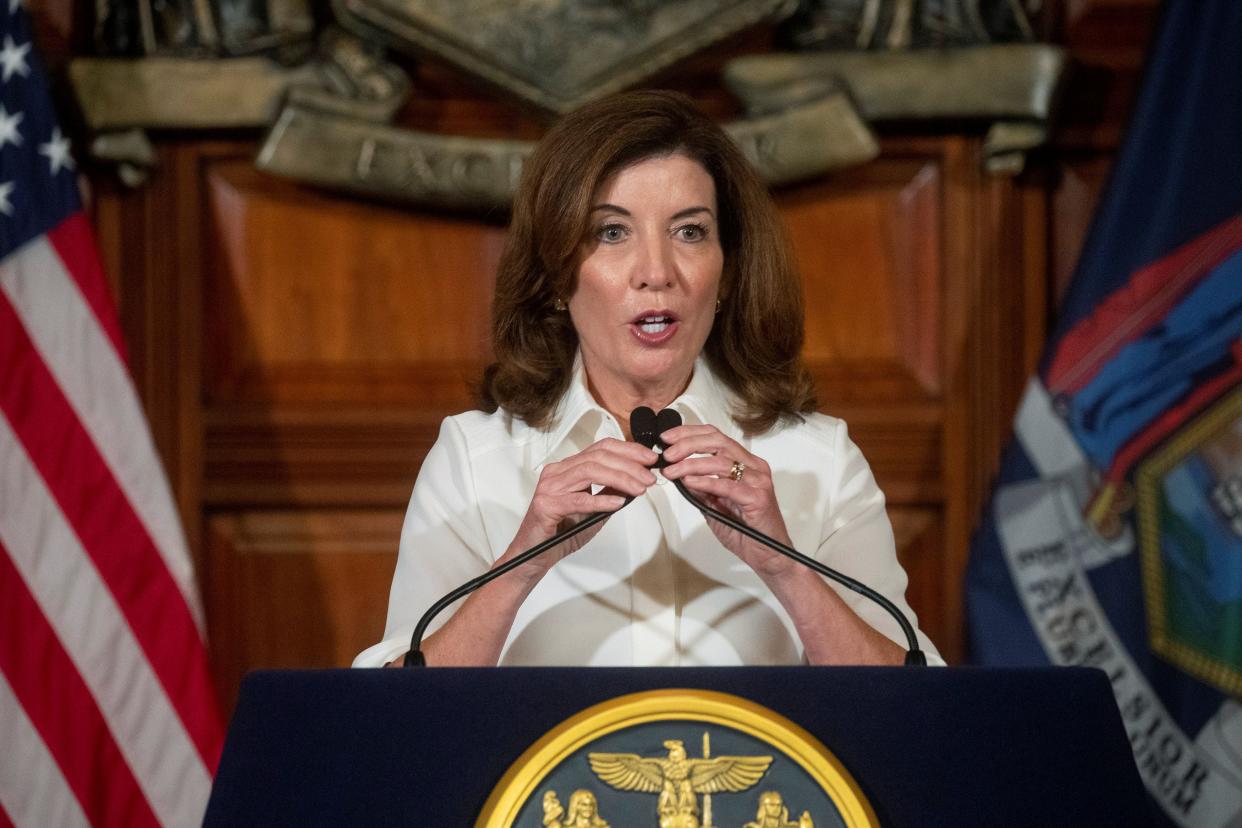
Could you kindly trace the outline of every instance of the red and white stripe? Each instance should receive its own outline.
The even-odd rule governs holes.
[[[124,361],[119,332],[85,218],[76,214],[46,236],[33,240],[0,264],[0,681],[0,824],[200,825],[223,738],[212,693],[193,569],[170,493]]]
[[[0,762],[0,824],[31,825],[43,820],[46,824],[74,828],[89,825],[85,812],[58,767],[55,760],[3,675],[0,675],[0,724],[0,743],[5,744],[5,751],[21,757],[21,762]]]
[[[201,611],[192,566],[165,474],[156,454],[144,415],[125,365],[119,330],[106,290],[106,283],[93,254],[90,228],[81,214],[76,214],[46,236],[33,241],[0,270],[0,285],[27,326],[28,334],[82,424],[90,434],[126,498],[140,517],[201,630]]]

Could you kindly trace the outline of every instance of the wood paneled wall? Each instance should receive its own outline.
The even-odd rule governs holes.
[[[126,191],[105,172],[91,174],[92,208],[107,271],[114,281],[133,368],[197,555],[220,694],[227,711],[242,673],[253,668],[339,666],[380,635],[403,510],[412,480],[443,416],[471,405],[470,386],[487,357],[487,306],[504,229],[499,223],[368,204],[274,179],[252,168],[258,135],[157,135],[161,167],[147,188]],[[806,355],[817,378],[822,408],[846,419],[886,492],[903,562],[911,576],[910,599],[926,629],[951,661],[965,656],[961,578],[970,539],[1027,375],[1037,360],[1055,299],[1067,282],[1116,147],[1154,15],[1154,0],[1079,0],[1055,5],[1047,25],[1078,59],[1055,144],[1018,179],[990,177],[981,171],[981,132],[916,126],[882,129],[882,154],[874,163],[776,192],[798,256],[809,302]],[[428,66],[416,69],[417,94],[402,119],[423,129],[478,135],[537,135],[540,125],[462,82],[448,68]],[[767,33],[747,35],[672,72],[660,82],[689,91],[722,117],[733,107],[714,79],[729,55],[768,47]],[[67,2],[33,3],[48,42],[62,55],[83,41]]]

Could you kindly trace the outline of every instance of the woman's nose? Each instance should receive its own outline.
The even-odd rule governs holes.
[[[638,260],[635,264],[631,280],[633,287],[637,289],[649,288],[658,289],[672,288],[676,279],[676,268],[673,258],[672,246],[666,239],[656,237],[641,245]]]

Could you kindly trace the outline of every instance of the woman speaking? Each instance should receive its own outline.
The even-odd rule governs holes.
[[[494,361],[482,376],[482,409],[447,418],[421,469],[405,520],[390,599],[385,640],[359,655],[356,667],[388,664],[406,653],[416,619],[441,595],[595,512],[614,513],[607,520],[479,589],[443,615],[422,648],[430,665],[578,665],[899,664],[905,652],[899,625],[878,606],[703,515],[670,484],[677,479],[709,505],[873,587],[912,619],[882,494],[842,421],[815,412],[812,382],[800,358],[804,324],[799,281],[768,191],[730,138],[682,95],[650,91],[617,95],[585,106],[557,122],[524,165],[491,311]],[[629,413],[639,406],[676,409],[684,424],[663,433],[665,468],[656,472],[657,452],[629,440]],[[937,663],[935,647],[919,632],[920,647]]]

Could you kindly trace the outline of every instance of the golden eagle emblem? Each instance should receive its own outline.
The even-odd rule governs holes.
[[[722,756],[698,759],[688,758],[682,740],[667,740],[663,744],[668,751],[668,757],[644,757],[630,753],[589,753],[588,758],[591,769],[602,782],[618,790],[651,793],[659,793],[657,808],[660,828],[701,828],[697,795],[744,791],[758,783],[764,776],[773,760],[772,756]]]

